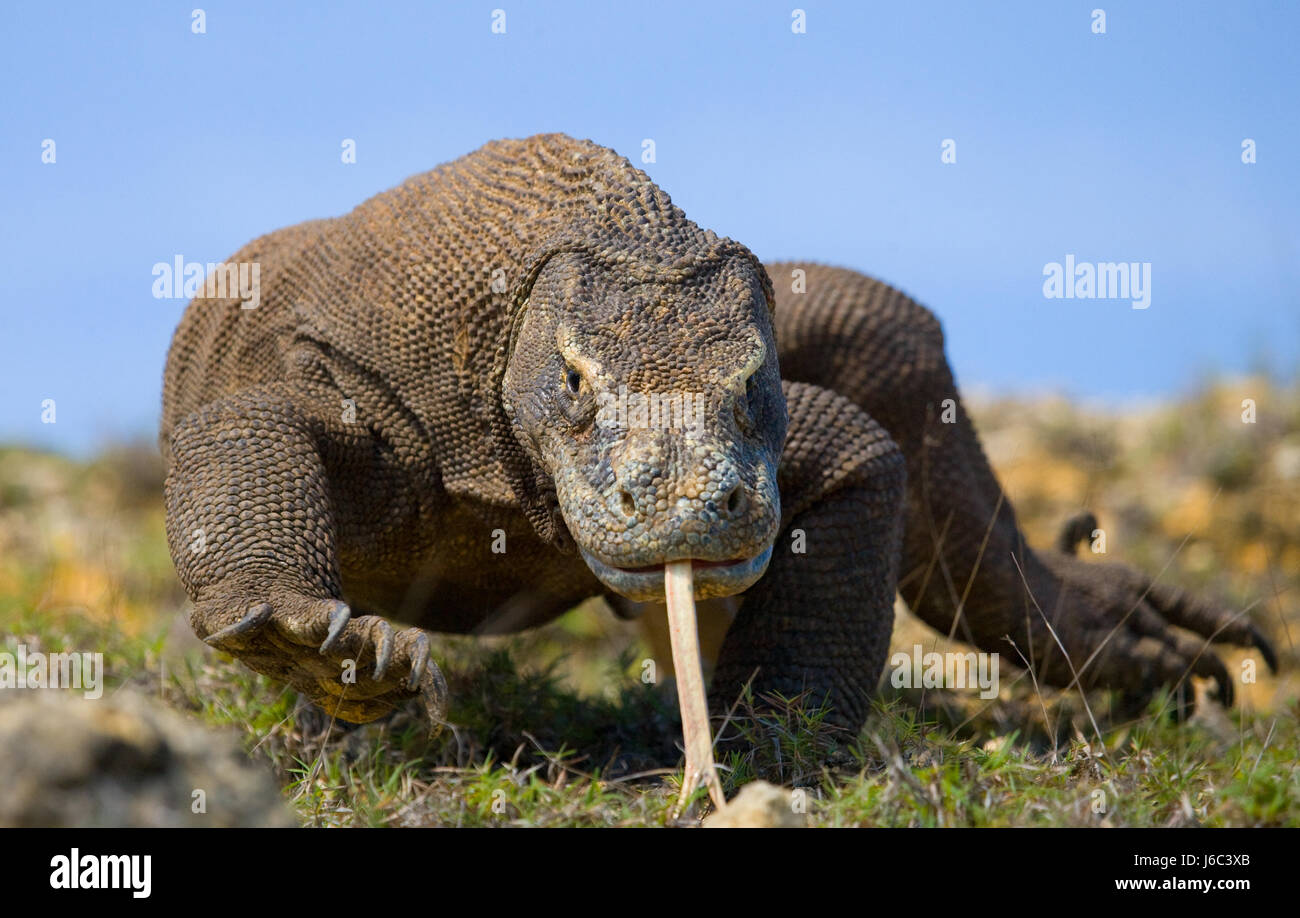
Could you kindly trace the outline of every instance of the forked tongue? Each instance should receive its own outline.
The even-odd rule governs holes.
[[[665,565],[665,590],[672,654],[682,720],[685,750],[685,775],[677,805],[679,812],[700,783],[706,785],[714,805],[721,810],[725,805],[725,799],[713,759],[712,740],[700,656],[693,586],[692,561],[688,560],[670,562]]]

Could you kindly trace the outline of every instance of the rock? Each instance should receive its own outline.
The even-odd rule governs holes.
[[[705,828],[799,828],[806,826],[806,815],[795,811],[793,792],[783,788],[777,787],[765,781],[759,780],[743,786],[737,796],[722,809],[714,812],[706,817],[703,824]]]
[[[270,772],[251,761],[234,736],[190,720],[145,695],[125,689],[95,700],[56,690],[5,689],[0,696],[0,827],[255,827],[296,825]],[[193,812],[199,798],[207,812]]]

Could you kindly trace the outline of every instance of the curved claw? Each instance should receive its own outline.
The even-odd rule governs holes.
[[[1276,652],[1271,643],[1257,626],[1250,624],[1249,628],[1252,646],[1256,648],[1264,658],[1271,672],[1277,674],[1279,666]]]
[[[417,688],[430,661],[428,635],[421,631],[415,639],[414,661],[405,686],[409,691],[413,691]]]
[[[1205,642],[1193,650],[1190,646],[1184,653],[1192,659],[1190,674],[1212,679],[1216,685],[1212,696],[1226,708],[1230,708],[1234,705],[1235,689],[1232,677],[1223,662],[1211,649],[1209,643]],[[1186,678],[1186,685],[1192,697],[1188,699],[1194,708],[1194,693],[1190,678]]]
[[[426,667],[431,679],[420,684],[419,696],[426,713],[431,734],[436,734],[442,729],[447,701],[448,689],[445,679],[440,669],[429,659]]]
[[[376,663],[372,678],[377,681],[382,679],[391,661],[394,642],[394,633],[391,627],[387,622],[380,620],[375,626],[379,632],[379,637],[376,648]]]
[[[1068,519],[1063,525],[1058,535],[1056,546],[1057,550],[1068,555],[1076,555],[1079,543],[1091,540],[1093,532],[1098,528],[1098,522],[1094,514],[1088,511],[1083,511]]]
[[[260,629],[271,618],[273,611],[270,604],[264,602],[252,606],[242,619],[231,625],[205,637],[204,641],[210,645],[219,649],[223,649],[223,645],[231,639]]]
[[[334,647],[351,618],[351,611],[348,604],[335,600],[329,613],[329,620],[330,624],[328,633],[320,648],[320,653],[325,654]]]

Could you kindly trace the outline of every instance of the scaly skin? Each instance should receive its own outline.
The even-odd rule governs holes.
[[[1192,673],[1226,678],[1214,656],[1168,630],[1169,623],[1268,648],[1248,624],[1157,589],[1108,643],[1101,640],[1145,581],[1125,568],[1106,577],[1058,553],[1033,554],[1024,544],[963,412],[956,424],[935,426],[935,404],[955,395],[935,319],[894,290],[850,272],[808,266],[808,293],[787,295],[790,265],[763,267],[745,247],[695,226],[645,175],[608,149],[557,134],[497,142],[371,199],[347,215],[288,228],[253,241],[230,260],[260,263],[260,307],[244,310],[236,300],[195,299],[178,327],[167,362],[162,429],[169,543],[180,578],[194,600],[195,633],[351,721],[373,720],[412,695],[422,698],[432,721],[441,718],[446,690],[422,629],[464,633],[508,632],[541,624],[592,594],[623,602],[657,598],[665,561],[693,558],[699,598],[744,594],[716,668],[711,703],[722,708],[755,671],[757,689],[827,697],[840,724],[860,725],[887,651],[896,587],[928,622],[947,630],[969,573],[977,567],[958,632],[994,650],[1008,634],[1057,685],[1072,678],[1035,622],[1011,555],[1018,552],[1029,585],[1076,662],[1099,650],[1082,683],[1147,690]],[[622,392],[695,398],[695,424],[614,424],[603,410]],[[997,512],[983,561],[975,550]],[[395,632],[386,619],[417,627]]]

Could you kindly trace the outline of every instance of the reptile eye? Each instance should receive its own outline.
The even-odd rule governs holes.
[[[582,378],[579,372],[575,369],[569,368],[566,373],[565,378],[565,383],[568,390],[572,395],[577,395],[581,389]]]

